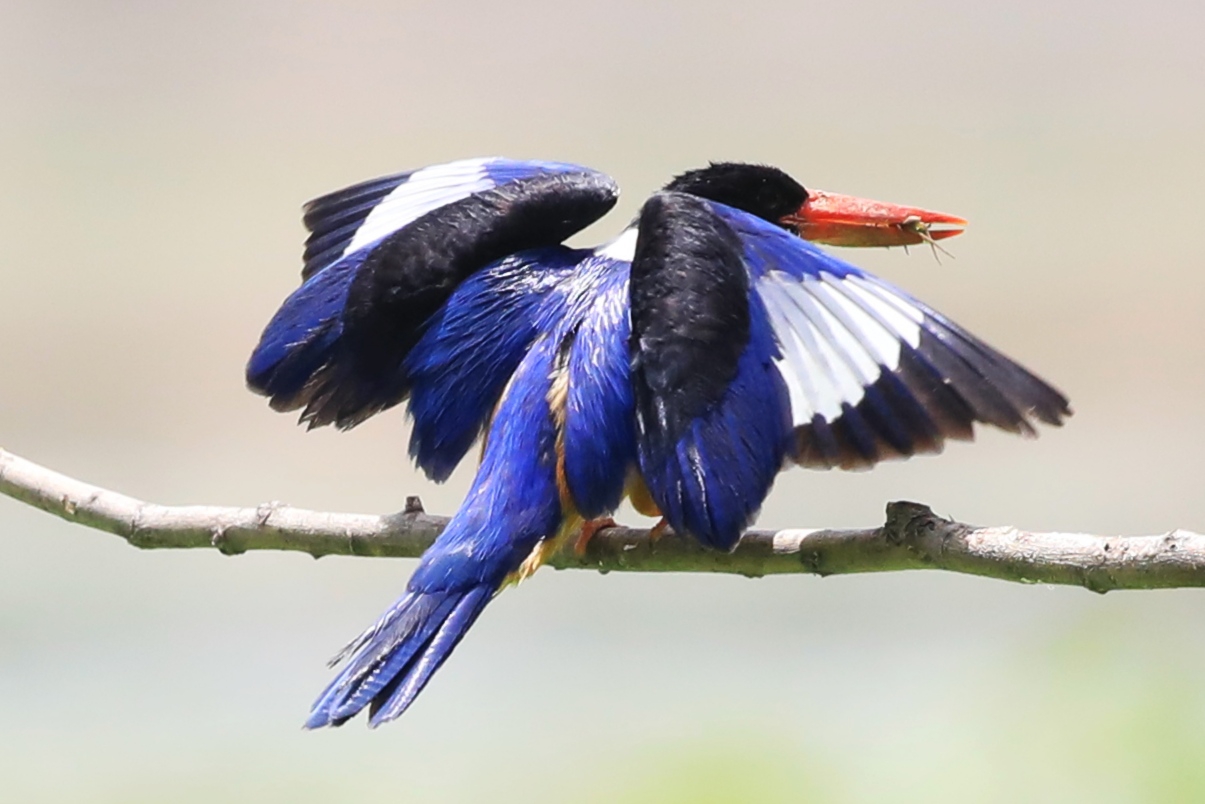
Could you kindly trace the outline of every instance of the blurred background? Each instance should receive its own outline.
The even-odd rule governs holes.
[[[988,4],[927,0],[856,3],[562,3],[72,2],[0,0],[0,446],[80,478],[156,502],[252,505],[273,499],[318,509],[389,512],[417,492],[432,512],[452,513],[469,481],[465,472],[436,488],[408,466],[404,415],[395,410],[349,433],[305,432],[242,388],[242,367],[264,323],[299,279],[302,201],[371,175],[490,153],[575,161],[611,172],[626,190],[620,209],[577,241],[607,240],[669,174],[717,158],[782,165],[809,186],[951,211],[972,221],[939,264],[925,249],[845,253],[910,290],[1063,388],[1078,413],[1034,442],[989,432],[942,455],[852,475],[796,471],[781,478],[760,519],[763,526],[874,526],[889,499],[916,499],[964,522],[1128,534],[1204,528],[1205,277],[1200,236],[1205,218],[1205,7],[1173,0]],[[0,797],[14,801],[671,801],[1205,801],[1205,594],[1196,591],[1093,593],[932,573],[833,578],[598,575],[547,570],[497,601],[405,719],[384,729],[302,733],[307,706],[329,676],[323,662],[399,594],[413,561],[142,551],[0,498]]]

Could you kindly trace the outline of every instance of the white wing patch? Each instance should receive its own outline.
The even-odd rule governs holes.
[[[830,422],[840,417],[844,404],[857,405],[882,374],[898,369],[902,342],[914,347],[919,343],[924,314],[883,286],[856,275],[838,277],[828,273],[801,280],[779,271],[771,271],[755,284],[768,312],[782,354],[774,362],[788,388],[794,426],[809,425],[817,414]]]
[[[422,216],[442,206],[465,198],[474,193],[492,189],[496,184],[489,177],[486,167],[494,158],[476,158],[428,167],[414,172],[408,180],[399,185],[373,208],[343,252],[345,256],[377,241],[398,230]]]
[[[849,296],[869,312],[877,316],[886,329],[901,334],[913,348],[919,344],[920,326],[924,320],[924,314],[899,297],[879,291],[883,296],[876,294],[872,288],[879,288],[876,284],[858,276],[848,276],[840,280]],[[894,305],[887,300],[895,301]]]
[[[790,308],[790,302],[781,298],[782,291],[777,290],[777,285],[768,284],[759,288],[777,338],[780,344],[781,357],[775,359],[776,366],[787,384],[793,420],[807,419],[822,407],[822,396],[833,397],[834,391],[826,381],[827,372],[817,361],[816,355],[804,340],[805,334],[811,342],[810,325],[805,324],[800,330],[793,327],[787,312]]]
[[[852,398],[855,402],[863,395],[861,383],[854,377],[834,347],[833,340],[824,329],[824,322],[814,320],[815,308],[809,294],[803,290],[803,284],[788,278],[784,281],[772,272],[757,285],[768,308],[774,310],[772,317],[781,321],[775,328],[783,355],[775,362],[784,378],[792,375],[804,393],[799,405],[792,398],[792,414],[796,425],[810,422],[816,413],[830,420],[840,415],[842,403]]]

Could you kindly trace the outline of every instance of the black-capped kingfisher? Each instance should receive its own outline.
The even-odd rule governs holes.
[[[636,219],[615,240],[596,248],[569,248],[563,241],[603,216],[617,202],[618,188],[608,176],[573,164],[488,158],[461,161],[370,180],[308,203],[303,280],[269,323],[247,366],[247,383],[280,410],[300,410],[304,423],[347,428],[404,401],[414,422],[409,453],[429,477],[443,481],[479,438],[484,442],[479,468],[464,502],[420,561],[401,598],[342,652],[343,668],[314,704],[306,727],[338,726],[367,707],[371,726],[395,719],[407,709],[497,592],[534,572],[551,552],[630,497],[638,509],[717,550],[731,550],[754,518],[779,472],[789,466],[862,468],[887,459],[940,451],[945,439],[970,439],[975,421],[1031,436],[1035,421],[1058,426],[1071,411],[1063,394],[912,296],[813,245],[890,246],[936,241],[960,233],[967,222],[951,215],[808,190],[776,167],[721,162],[679,175],[645,202]]]

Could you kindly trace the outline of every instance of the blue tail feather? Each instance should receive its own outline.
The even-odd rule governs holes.
[[[428,593],[408,592],[367,632],[348,647],[354,652],[353,659],[328,686],[316,702],[305,725],[309,729],[340,725],[368,706],[370,710],[370,725],[375,726],[400,716],[413,701],[492,598],[495,588],[494,584],[482,584],[463,591]]]
[[[556,533],[563,519],[556,477],[555,427],[548,401],[554,342],[547,339],[537,342],[521,363],[500,403],[481,466],[466,499],[435,543],[427,550],[408,583],[406,594],[344,651],[348,663],[315,703],[305,727],[337,726],[368,707],[372,726],[399,717],[418,695],[512,572],[516,571],[536,546]]]
[[[495,590],[487,586],[478,586],[460,597],[455,607],[442,623],[416,660],[412,662],[405,673],[396,675],[392,681],[384,687],[370,708],[370,726],[374,727],[399,717],[410,705],[425,686],[433,674],[444,662],[492,598]]]

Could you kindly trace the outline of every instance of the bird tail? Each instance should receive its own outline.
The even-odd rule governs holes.
[[[487,582],[461,589],[427,592],[411,589],[370,628],[350,644],[334,659],[333,664],[349,657],[348,663],[317,700],[305,725],[309,729],[341,725],[368,705],[371,727],[399,717],[410,705],[475,621],[496,592],[498,584]]]
[[[502,396],[475,480],[464,502],[435,543],[424,554],[401,599],[336,658],[348,663],[314,704],[306,727],[338,726],[368,706],[373,727],[402,715],[498,591],[510,579],[520,579],[533,572],[577,525],[576,512],[565,508],[557,478],[556,428],[549,400],[554,346],[546,339],[537,342],[525,357]]]

